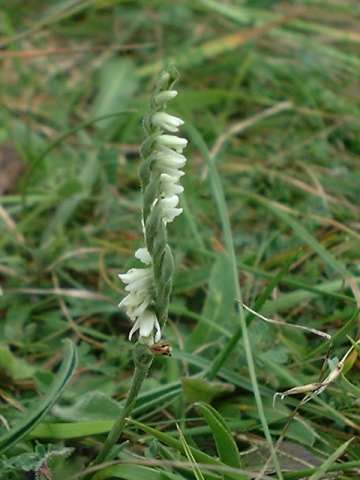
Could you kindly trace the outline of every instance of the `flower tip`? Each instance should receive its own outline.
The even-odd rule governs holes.
[[[188,144],[188,140],[184,138],[176,136],[177,135],[172,135],[162,134],[164,135],[159,135],[157,138],[158,145],[167,147],[172,148],[176,150],[181,152],[187,145]]]
[[[139,320],[137,320],[134,324],[129,333],[128,338],[130,342],[132,339],[133,334],[139,329]]]
[[[135,253],[135,257],[144,263],[144,264],[149,265],[152,261],[151,255],[150,254],[147,248],[139,248]]]
[[[165,112],[156,112],[152,117],[152,121],[153,125],[159,127],[159,128],[167,131],[173,133],[177,132],[179,127],[184,124],[183,120],[181,118],[171,115],[170,115]]]
[[[158,83],[160,87],[164,87],[170,80],[170,73],[166,71],[162,71],[164,72],[161,72],[158,79]]]
[[[165,90],[155,95],[154,99],[156,104],[160,106],[171,100],[175,97],[177,96],[178,92],[175,90]]]

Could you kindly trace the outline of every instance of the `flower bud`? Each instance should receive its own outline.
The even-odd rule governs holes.
[[[158,106],[162,106],[169,101],[176,97],[178,93],[176,90],[165,90],[155,95],[154,100],[155,104]]]
[[[175,116],[170,115],[165,112],[158,112],[153,115],[151,120],[153,125],[170,132],[177,132],[179,126],[183,125],[183,120]]]
[[[182,150],[186,147],[188,142],[187,139],[173,135],[169,135],[163,134],[165,135],[159,135],[156,139],[157,142],[159,146],[163,146],[175,149],[177,151],[182,152]]]

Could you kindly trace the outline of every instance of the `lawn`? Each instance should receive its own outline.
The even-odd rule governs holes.
[[[0,319],[0,480],[101,480],[117,478],[128,480],[360,479],[359,351],[360,265],[360,3],[356,0],[195,0],[173,1],[71,0],[3,0],[0,5]],[[118,275],[140,265],[133,255],[144,243],[141,225],[140,148],[146,136],[143,124],[160,70],[170,67],[178,70],[177,95],[168,105],[168,112],[185,120],[178,134],[188,140],[181,198],[182,214],[166,226],[175,266],[168,318],[151,367],[119,439],[100,463],[95,461],[112,427],[123,411],[134,371],[133,358],[138,333],[127,339],[132,325],[124,309],[117,306],[127,293]]]

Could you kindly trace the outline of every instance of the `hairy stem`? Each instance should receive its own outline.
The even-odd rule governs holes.
[[[153,355],[148,347],[144,344],[138,343],[134,349],[134,358],[135,368],[130,389],[126,401],[125,405],[119,417],[115,422],[102,448],[93,463],[94,466],[104,461],[107,457],[113,446],[117,443],[123,432],[127,419],[131,414],[143,382],[147,375],[153,360]]]

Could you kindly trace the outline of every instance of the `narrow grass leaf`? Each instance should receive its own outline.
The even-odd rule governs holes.
[[[209,291],[202,311],[201,318],[207,320],[199,322],[193,332],[189,341],[192,348],[195,348],[205,343],[213,341],[218,335],[216,325],[221,324],[227,326],[231,325],[231,320],[233,320],[234,312],[233,306],[234,304],[235,292],[233,279],[228,273],[231,269],[231,263],[228,255],[221,254],[216,259],[212,268],[209,283]]]
[[[158,480],[175,479],[180,477],[169,473],[144,466],[131,464],[120,464],[122,465],[117,465],[106,468],[96,474],[92,478],[92,480],[105,480],[111,478],[118,478],[126,480]]]
[[[336,449],[334,453],[330,455],[327,459],[317,470],[309,479],[310,480],[319,480],[324,477],[324,476],[328,470],[337,460],[340,457],[345,453],[348,447],[353,440],[353,438],[352,438]]]
[[[99,90],[92,107],[92,117],[98,117],[108,115],[116,112],[116,110],[125,108],[131,102],[132,98],[136,91],[138,86],[138,81],[133,64],[130,60],[125,59],[111,59],[102,67]],[[95,124],[97,128],[105,132],[107,136],[115,129],[121,117],[117,117],[117,122],[109,118]]]
[[[177,429],[179,433],[180,441],[183,447],[186,456],[192,466],[192,470],[196,480],[205,480],[205,479],[200,469],[196,463],[196,461],[189,446],[183,433],[178,425],[177,424]]]
[[[277,216],[293,230],[296,235],[321,257],[324,263],[343,276],[347,278],[350,274],[342,263],[335,258],[333,256],[310,232],[294,218],[287,213],[274,206],[271,202],[269,202],[257,195],[250,198],[254,199],[267,208]]]
[[[225,348],[221,350],[215,358],[213,362],[212,366],[208,374],[208,378],[211,379],[215,378],[215,377],[222,367],[236,346],[242,335],[242,327],[243,326],[239,325],[230,339],[225,346]],[[268,298],[270,297],[273,290],[280,282],[284,275],[287,273],[290,263],[287,263],[275,276],[271,278],[270,282],[258,298],[255,303],[255,309],[261,309],[264,305]],[[249,325],[252,320],[255,316],[248,313],[246,317],[246,324]]]
[[[64,355],[64,359],[59,371],[56,379],[46,398],[40,403],[39,407],[26,418],[22,422],[0,438],[0,454],[4,452],[24,438],[28,434],[37,426],[53,406],[60,396],[71,378],[76,367],[77,361],[76,349],[73,343],[69,340],[67,340]]]
[[[237,268],[235,249],[232,234],[230,220],[224,192],[219,174],[217,170],[214,158],[210,156],[207,146],[199,132],[192,126],[187,126],[187,131],[194,145],[196,145],[205,159],[209,169],[210,188],[215,200],[222,226],[226,248],[231,262],[231,274],[234,283],[236,298],[241,302],[242,298]],[[256,375],[254,360],[245,318],[245,314],[240,304],[238,310],[239,318],[249,373],[260,419],[265,436],[270,448],[272,458],[278,479],[282,480],[282,475],[280,466],[263,409],[262,401]]]
[[[348,321],[333,335],[331,345],[335,346],[339,345],[342,340],[348,335],[353,328],[356,323],[358,319],[359,314],[359,310],[357,308],[354,312]],[[321,344],[303,359],[305,361],[311,358],[317,358],[322,353],[328,349],[328,344]]]
[[[204,402],[209,403],[216,398],[226,393],[230,393],[234,391],[234,386],[230,384],[219,382],[210,382],[203,378],[197,378],[191,377],[189,378],[183,378],[182,381],[183,392],[186,403],[191,404],[197,402]]]
[[[140,422],[130,419],[129,422],[144,432],[155,438],[162,443],[178,451],[183,455],[185,454],[184,446],[179,440],[175,438],[171,435],[167,433],[159,431]],[[212,465],[216,465],[222,467],[226,467],[223,463],[209,455],[196,448],[188,446],[193,457],[197,463]],[[219,476],[214,474],[206,473],[206,478],[210,480],[218,480]],[[243,476],[235,473],[231,473],[231,478],[235,480],[243,480]]]

